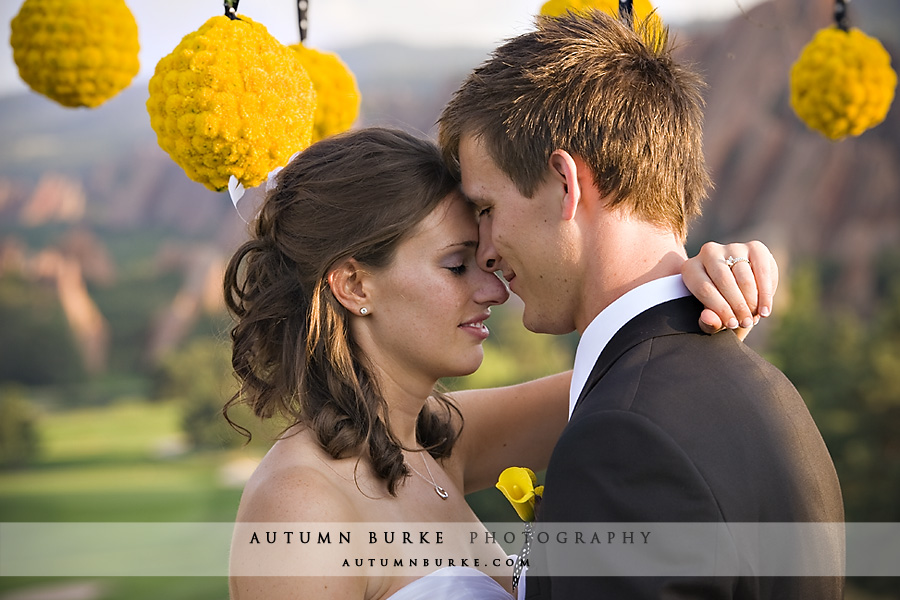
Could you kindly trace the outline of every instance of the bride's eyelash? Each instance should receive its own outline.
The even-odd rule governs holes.
[[[465,272],[467,268],[465,264],[459,264],[461,265],[451,267],[447,267],[449,271],[456,275],[461,275]]]

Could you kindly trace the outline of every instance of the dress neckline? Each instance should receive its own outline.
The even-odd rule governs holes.
[[[513,598],[503,587],[503,586],[490,576],[479,570],[471,567],[455,566],[449,566],[440,568],[425,575],[407,584],[399,589],[386,599],[389,600],[403,600],[403,594],[408,594],[415,591],[418,587],[428,585],[428,578],[445,577],[471,577],[479,579],[485,584],[496,586],[496,591],[504,593],[508,598]]]

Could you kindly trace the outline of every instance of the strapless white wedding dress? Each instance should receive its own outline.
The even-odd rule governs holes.
[[[405,586],[389,597],[389,600],[514,600],[512,596],[498,583],[494,579],[482,572],[470,567],[454,567],[441,568]]]

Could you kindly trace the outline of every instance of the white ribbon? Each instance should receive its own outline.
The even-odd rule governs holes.
[[[234,206],[240,217],[244,222],[249,224],[248,220],[241,211],[237,203],[243,199],[245,204],[249,202],[250,206],[249,217],[254,218],[267,194],[278,187],[276,178],[278,174],[284,167],[279,166],[269,172],[265,183],[251,188],[245,188],[239,180],[233,175],[230,176],[228,184],[228,192]],[[294,160],[301,152],[296,152],[288,159],[287,164]]]

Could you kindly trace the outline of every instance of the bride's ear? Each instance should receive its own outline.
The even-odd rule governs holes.
[[[355,259],[350,258],[337,265],[328,273],[327,280],[332,293],[337,300],[342,305],[350,312],[357,315],[366,315],[371,310],[370,297],[368,290],[370,276]]]

